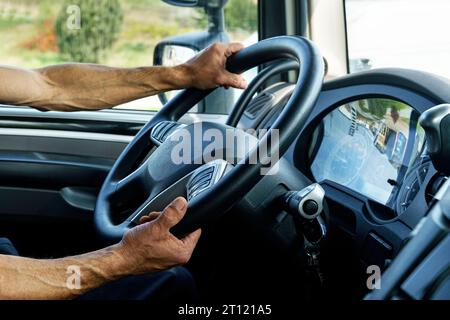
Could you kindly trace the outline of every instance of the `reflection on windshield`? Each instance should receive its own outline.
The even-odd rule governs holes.
[[[384,204],[388,201],[400,172],[407,169],[412,152],[418,152],[419,146],[416,138],[418,113],[407,105],[396,101],[385,99],[365,99],[346,104],[336,109],[324,118],[322,140],[312,165],[312,173],[317,181],[330,180],[345,186]],[[410,136],[414,138],[409,142]]]

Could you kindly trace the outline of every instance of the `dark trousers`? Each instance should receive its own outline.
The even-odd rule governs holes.
[[[147,300],[154,304],[175,305],[189,303],[193,303],[197,301],[197,292],[194,279],[188,270],[184,268],[180,267],[157,273],[124,278],[120,280],[112,282],[101,287],[93,290],[77,298],[77,300]],[[0,238],[0,254],[11,255],[19,255],[12,243],[7,238]]]
[[[16,249],[9,239],[5,238],[0,238],[0,254],[8,255],[17,256],[19,255]]]
[[[77,300],[146,300],[151,302],[151,304],[166,305],[179,305],[187,303],[193,303],[197,301],[197,293],[195,283],[190,273],[184,268],[179,267],[153,274],[129,277],[107,284],[99,288],[93,290],[77,298]]]

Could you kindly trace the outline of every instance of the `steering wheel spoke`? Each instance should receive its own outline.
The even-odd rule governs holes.
[[[115,184],[116,186],[116,192],[120,193],[125,192],[128,190],[134,190],[139,187],[143,188],[145,185],[145,168],[144,166],[140,166],[139,168],[121,180]]]
[[[175,197],[180,196],[186,197],[186,186],[188,182],[192,175],[192,173],[187,175],[170,186],[163,191],[156,195],[150,195],[147,199],[134,213],[130,215],[126,221],[129,226],[134,226],[138,224],[141,217],[149,214],[152,212],[159,212],[163,210]]]
[[[194,198],[214,187],[214,186],[232,167],[226,160],[215,160],[204,165],[180,179],[163,191],[155,196],[151,196],[126,220],[130,227],[138,224],[141,217],[156,211],[162,211],[166,205],[172,201],[177,196],[187,197],[190,202]]]
[[[137,169],[130,174],[125,177],[117,182],[112,182],[108,188],[105,192],[107,198],[111,205],[116,207],[120,207],[127,203],[132,202],[136,202],[133,200],[144,199],[149,196],[151,186],[147,185],[146,180],[146,176],[145,166],[143,165]]]
[[[150,137],[152,141],[155,145],[159,146],[172,134],[179,129],[180,129],[186,125],[184,125],[174,121],[162,121],[155,125],[151,131]]]

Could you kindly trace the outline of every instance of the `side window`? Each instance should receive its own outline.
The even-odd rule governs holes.
[[[207,18],[214,8],[184,7],[170,5],[161,0],[66,0],[62,1],[44,0],[28,0],[6,1],[0,0],[0,35],[2,39],[2,46],[0,50],[0,60],[2,64],[31,68],[36,68],[48,65],[69,62],[81,62],[98,63],[118,67],[133,67],[153,65],[154,50],[160,42],[170,37],[175,37],[190,33],[207,33],[212,20]],[[257,29],[257,0],[205,1],[212,7],[224,2],[225,27],[223,40],[238,41],[248,45],[256,42],[258,38]],[[117,108],[134,110],[157,111],[162,105],[159,97],[155,96],[128,103]],[[182,63],[198,52],[185,47],[163,52],[172,63]],[[239,93],[230,91],[229,96],[235,100]],[[170,100],[170,93],[166,98]]]

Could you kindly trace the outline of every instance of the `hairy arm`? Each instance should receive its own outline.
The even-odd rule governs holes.
[[[172,68],[158,67],[148,67],[129,69],[112,68],[106,66],[87,64],[65,64],[33,70],[22,69],[7,67],[0,67],[0,102],[8,104],[30,106],[40,109],[47,110],[68,111],[106,109],[133,100],[160,93],[160,92],[188,87],[190,82],[188,71],[182,66]]]
[[[4,66],[0,66],[0,103],[15,105],[30,106],[42,110],[72,111],[83,110],[95,110],[111,108],[117,105],[163,92],[173,90],[192,87],[203,89],[213,88],[219,86],[245,88],[246,84],[242,77],[228,72],[225,68],[227,58],[242,48],[240,44],[215,44],[190,61],[180,66],[171,67],[114,68],[105,66],[89,64],[65,64],[30,70]]]
[[[153,213],[140,219],[142,224],[130,230],[119,244],[94,252],[83,255],[53,260],[42,260],[0,255],[0,299],[15,299],[48,300],[71,299],[114,280],[131,275],[135,275],[163,270],[173,266],[185,264],[190,258],[200,235],[200,230],[191,234],[180,240],[171,235],[169,230],[182,219],[186,211],[187,204],[184,199],[178,198],[161,213]],[[79,287],[74,277],[79,271],[80,278]]]
[[[120,246],[114,246],[102,250],[84,255],[67,258],[52,260],[41,260],[18,257],[0,255],[0,299],[12,299],[16,300],[29,299],[37,300],[44,299],[56,300],[73,298],[110,281],[117,279],[125,275],[125,262],[120,254]],[[76,280],[70,278],[78,269],[80,272],[80,285],[78,288]]]

